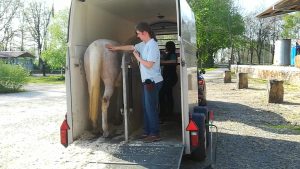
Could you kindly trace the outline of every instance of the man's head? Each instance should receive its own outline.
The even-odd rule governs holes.
[[[139,38],[143,41],[147,41],[152,38],[156,40],[155,34],[154,33],[151,28],[149,24],[145,22],[139,22],[141,23],[137,24],[135,28],[138,39]]]

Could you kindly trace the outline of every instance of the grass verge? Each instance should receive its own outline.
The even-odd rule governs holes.
[[[65,82],[65,77],[60,75],[50,75],[46,76],[30,76],[29,79],[28,83],[40,83],[55,84],[64,84]]]
[[[287,129],[296,131],[300,133],[300,126],[294,125],[269,125],[269,127],[276,129]]]

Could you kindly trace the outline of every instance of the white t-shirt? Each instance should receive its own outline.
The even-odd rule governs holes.
[[[144,65],[140,64],[140,69],[142,82],[145,82],[146,79],[149,79],[155,82],[156,83],[160,82],[164,79],[163,78],[161,74],[160,63],[160,53],[157,42],[153,39],[151,39],[147,42],[141,42],[137,44],[134,46],[137,51],[139,52],[142,59],[148,61],[154,62],[153,66],[150,68],[145,67]]]

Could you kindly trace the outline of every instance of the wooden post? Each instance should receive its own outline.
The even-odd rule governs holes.
[[[231,83],[231,71],[230,70],[226,70],[224,74],[224,83]]]
[[[267,87],[268,93],[268,103],[281,103],[283,102],[284,90],[283,85],[283,81],[278,80],[274,79],[276,80],[269,80],[268,85],[268,89]]]
[[[248,73],[238,73],[238,87],[237,85],[238,89],[248,88]]]
[[[188,74],[188,90],[192,90],[192,74]]]
[[[196,79],[198,77],[194,74],[196,73],[190,73],[192,74],[188,74],[188,90],[195,90],[199,87],[197,87],[197,83],[198,83]]]
[[[300,68],[300,55],[297,55],[295,58],[295,67]]]

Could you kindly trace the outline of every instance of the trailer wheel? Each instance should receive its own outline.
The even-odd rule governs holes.
[[[191,159],[195,160],[196,161],[204,161],[206,157],[207,151],[207,142],[206,127],[207,126],[203,125],[202,126],[199,133],[199,147],[197,148],[193,151],[192,151],[191,155]]]

